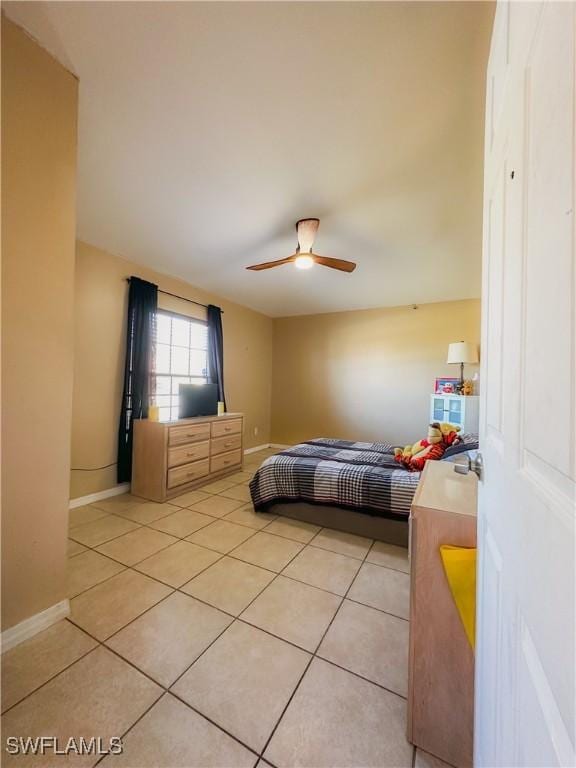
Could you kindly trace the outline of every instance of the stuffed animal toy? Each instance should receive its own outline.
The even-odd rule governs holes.
[[[393,449],[397,461],[407,460],[431,444],[436,444],[442,442],[442,435],[438,430],[439,424],[434,423],[429,425],[427,438],[422,439],[411,445],[404,446],[404,449],[398,448]]]
[[[461,394],[464,396],[469,396],[473,395],[474,387],[474,383],[470,380],[465,380],[463,383],[461,390]]]
[[[445,422],[442,422],[438,424],[442,434],[442,440],[445,448],[458,444],[461,440],[460,436],[457,434],[462,430],[460,426]]]
[[[412,454],[413,446],[411,445],[406,445],[403,449],[398,447],[394,449],[395,462],[403,463],[409,460]],[[413,445],[420,445],[417,443]]]
[[[439,459],[443,454],[445,449],[443,433],[438,422],[434,422],[429,425],[427,437],[411,445],[407,445],[404,449],[396,448],[394,452],[396,461],[412,471],[420,471],[427,459]]]
[[[445,449],[442,443],[439,443],[434,445],[430,445],[419,453],[411,457],[407,465],[405,465],[409,471],[422,471],[426,462],[429,460],[437,460],[441,458],[444,453]]]

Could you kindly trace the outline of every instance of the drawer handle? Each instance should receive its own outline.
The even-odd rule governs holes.
[[[229,460],[225,460],[223,463],[225,466],[231,463],[230,462]]]
[[[227,432],[231,431],[231,427],[227,426],[224,429],[225,432]]]
[[[224,444],[224,448],[225,446],[226,448],[232,446],[233,444],[232,442],[228,442]]]
[[[194,452],[187,452],[186,456],[189,457],[195,457],[196,453]]]

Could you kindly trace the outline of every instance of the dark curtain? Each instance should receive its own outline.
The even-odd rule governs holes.
[[[117,478],[119,483],[131,481],[132,463],[133,419],[147,418],[149,408],[150,380],[156,332],[157,286],[132,276],[129,285],[128,315],[126,345],[126,356],[124,382],[118,438]]]
[[[217,384],[218,388],[218,400],[224,403],[224,407],[226,411],[226,403],[224,391],[223,350],[223,346],[222,313],[219,307],[212,305],[208,305],[207,310],[208,338],[208,375],[211,382]]]

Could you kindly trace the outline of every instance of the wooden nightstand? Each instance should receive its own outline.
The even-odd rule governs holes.
[[[407,737],[410,742],[456,767],[472,766],[473,751],[474,653],[468,641],[445,575],[439,551],[440,544],[450,544],[465,547],[476,547],[477,476],[472,472],[464,476],[456,473],[452,462],[428,461],[412,505],[410,525],[411,583],[408,709]]]

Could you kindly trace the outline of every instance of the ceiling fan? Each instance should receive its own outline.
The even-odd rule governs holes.
[[[320,222],[317,218],[300,219],[296,224],[298,245],[295,253],[283,259],[258,264],[246,267],[246,269],[256,271],[268,269],[290,263],[294,263],[295,267],[302,269],[308,269],[317,264],[341,271],[351,273],[356,269],[356,263],[340,259],[321,256],[312,252],[312,247]]]

